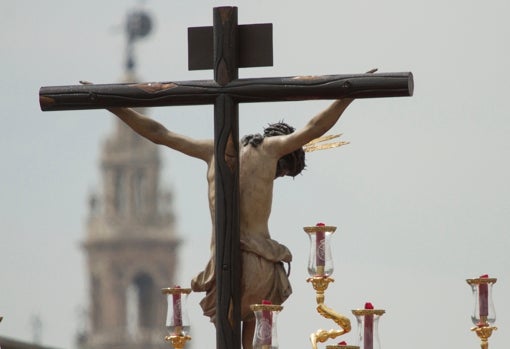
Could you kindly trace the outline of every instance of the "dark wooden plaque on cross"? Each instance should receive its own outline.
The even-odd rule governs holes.
[[[214,69],[214,80],[144,83],[110,84],[42,87],[39,94],[41,110],[46,111],[88,109],[98,109],[114,107],[143,107],[214,104],[215,170],[215,190],[216,194],[215,209],[217,309],[216,318],[216,345],[218,349],[236,349],[241,347],[240,312],[240,287],[241,265],[239,223],[239,203],[238,104],[246,102],[291,101],[317,99],[336,99],[344,97],[361,98],[411,96],[413,92],[413,77],[411,72],[344,75],[238,79],[238,68],[272,65],[272,24],[238,25],[237,7],[219,7],[213,9],[213,27],[197,27],[188,29],[189,69]],[[229,322],[229,313],[233,314],[233,321]]]

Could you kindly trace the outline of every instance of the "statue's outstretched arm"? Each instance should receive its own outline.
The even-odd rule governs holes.
[[[214,152],[214,144],[212,140],[198,140],[170,131],[163,125],[157,121],[142,114],[133,109],[127,108],[111,108],[107,109],[114,114],[126,124],[134,131],[141,136],[157,144],[165,145],[184,154],[210,162]],[[80,81],[81,84],[91,84],[90,82],[84,81]]]
[[[273,151],[277,153],[277,155],[282,156],[291,152],[303,146],[313,140],[324,135],[328,131],[338,122],[343,113],[353,100],[352,98],[343,98],[334,101],[332,104],[312,118],[303,128],[297,130],[293,133],[284,136],[272,138],[268,143],[272,143]],[[373,73],[377,71],[377,69],[371,69],[366,73]]]

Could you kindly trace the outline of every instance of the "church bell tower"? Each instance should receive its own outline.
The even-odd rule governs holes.
[[[86,238],[83,244],[87,259],[89,292],[88,328],[79,338],[79,349],[169,349],[164,340],[165,334],[166,299],[160,289],[172,286],[177,266],[177,251],[179,240],[174,229],[175,220],[172,209],[172,197],[170,193],[162,191],[160,183],[160,161],[159,148],[136,134],[121,122],[117,120],[115,130],[106,140],[101,151],[101,167],[102,187],[99,194],[91,196]],[[145,36],[150,28],[150,21],[145,12],[138,11],[129,15],[128,22],[129,40],[134,40],[138,36]],[[131,41],[128,41],[127,77],[123,80],[133,80],[134,61],[132,57]]]
[[[171,208],[171,194],[160,191],[159,184],[160,161],[157,147],[134,133],[124,125],[117,121],[116,132],[106,140],[102,151],[101,166],[103,183],[102,194],[98,197],[92,196],[90,200],[90,211],[87,228],[87,235],[84,245],[88,261],[90,299],[89,310],[90,327],[84,342],[84,349],[140,348],[149,349],[164,348],[166,300],[161,293],[162,288],[172,286],[177,266],[177,250],[179,241],[174,230],[174,218]]]

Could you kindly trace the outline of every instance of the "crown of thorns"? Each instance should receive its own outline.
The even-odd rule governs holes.
[[[295,128],[283,122],[277,122],[279,123],[270,124],[265,128],[264,129],[264,136],[270,136],[287,135],[294,132]]]

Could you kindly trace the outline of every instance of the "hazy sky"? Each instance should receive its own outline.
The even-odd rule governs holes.
[[[212,71],[187,71],[187,27],[212,25],[212,7],[224,5],[238,5],[239,23],[273,23],[274,67],[241,70],[241,77],[313,75],[359,73],[377,66],[380,72],[413,72],[416,81],[414,97],[360,100],[352,104],[331,132],[343,132],[349,146],[308,155],[308,167],[301,177],[277,180],[270,229],[274,238],[290,247],[294,256],[291,280],[294,290],[279,318],[280,348],[308,347],[308,335],[319,328],[335,328],[334,323],[321,318],[315,311],[315,295],[307,279],[308,238],[301,228],[322,221],[339,227],[333,238],[335,280],[326,293],[326,305],[355,319],[349,310],[361,307],[367,300],[386,311],[379,326],[382,348],[477,348],[479,340],[469,330],[473,299],[465,279],[487,273],[499,279],[493,289],[499,329],[491,338],[491,348],[503,348],[510,340],[510,249],[508,221],[510,216],[510,138],[510,116],[508,110],[510,2],[504,0],[480,1],[441,0],[327,1],[192,1],[148,0],[144,3],[156,22],[153,34],[136,48],[139,75],[145,81],[212,79]],[[79,245],[84,238],[88,195],[101,185],[98,164],[101,144],[113,128],[113,117],[103,110],[41,113],[38,103],[38,89],[42,86],[75,84],[82,79],[100,83],[116,82],[122,78],[125,40],[122,29],[127,11],[138,3],[134,1],[17,0],[0,2],[0,97],[2,101],[0,151],[2,162],[0,198],[0,298],[0,335],[32,341],[31,319],[37,315],[42,321],[42,345],[72,349],[79,323],[79,310],[88,305],[84,256]],[[184,240],[177,283],[185,285],[207,262],[210,223],[206,203],[205,165],[163,148],[165,185],[174,191],[179,234]],[[240,105],[241,134],[260,131],[267,123],[283,119],[300,128],[329,101]],[[155,108],[148,112],[171,129],[197,137],[212,137],[212,107]],[[214,328],[201,314],[198,304],[203,294],[192,294],[189,301],[195,348],[214,347]],[[356,328],[344,340],[354,343]]]

